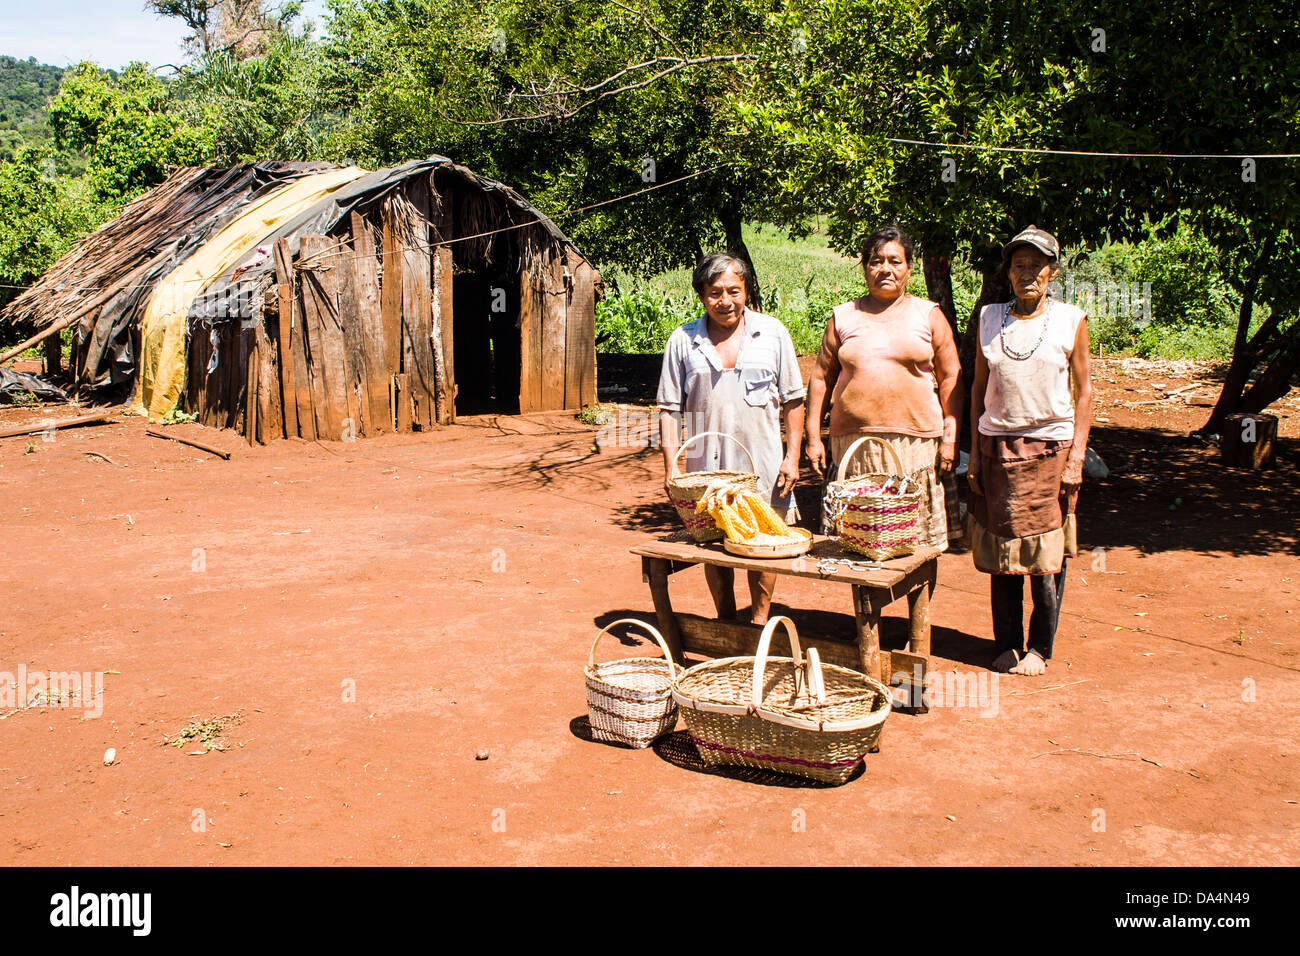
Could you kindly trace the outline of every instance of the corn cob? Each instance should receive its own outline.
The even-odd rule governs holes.
[[[741,493],[734,496],[733,505],[742,522],[746,525],[754,527],[754,533],[758,533],[763,527],[750,502],[748,493]]]
[[[725,504],[719,503],[709,510],[714,518],[716,524],[730,540],[744,540],[747,535],[742,535],[734,524],[735,512]]]
[[[790,530],[787,524],[782,520],[769,503],[753,492],[748,492],[744,497],[756,519],[757,528],[763,532],[778,536],[785,537],[790,535]]]
[[[724,509],[737,534],[733,540],[744,541],[758,533],[757,525],[744,517],[733,504],[723,503],[720,507]]]

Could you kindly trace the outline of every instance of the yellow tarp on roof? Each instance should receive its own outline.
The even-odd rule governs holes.
[[[186,320],[190,306],[215,281],[235,268],[241,255],[275,232],[281,225],[336,190],[367,174],[362,168],[350,167],[306,176],[292,182],[254,204],[214,236],[182,264],[166,276],[153,291],[141,323],[141,350],[137,396],[132,411],[158,421],[177,406],[186,378]]]

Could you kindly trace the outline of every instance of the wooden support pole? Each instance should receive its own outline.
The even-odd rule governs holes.
[[[105,411],[62,420],[47,420],[41,423],[23,426],[16,426],[0,430],[0,438],[14,437],[42,432],[51,429],[69,428],[82,426],[108,423],[113,413]]]
[[[278,318],[278,344],[279,372],[284,434],[288,437],[298,437],[299,432],[297,387],[295,383],[294,362],[292,351],[293,299],[289,244],[287,239],[280,239],[274,247],[274,262],[277,282]]]
[[[199,441],[182,437],[177,435],[166,433],[150,428],[146,430],[147,436],[174,441],[202,450],[226,460],[230,460],[230,453]]]
[[[77,316],[72,316],[50,326],[0,355],[0,364],[6,362],[35,345],[45,340],[51,336],[74,324],[77,320]]]

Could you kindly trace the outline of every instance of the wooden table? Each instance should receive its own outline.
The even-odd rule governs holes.
[[[930,652],[929,603],[936,579],[938,550],[926,548],[907,556],[877,563],[849,554],[824,536],[815,536],[811,551],[797,558],[767,560],[746,558],[730,554],[718,543],[701,544],[677,539],[654,540],[630,549],[642,559],[643,578],[649,583],[660,629],[678,662],[687,651],[713,657],[754,654],[762,628],[753,625],[674,612],[669,593],[669,576],[695,564],[768,572],[850,585],[852,594],[856,632],[855,644],[816,635],[799,634],[801,644],[816,647],[824,661],[848,667],[878,678],[889,687],[898,680],[910,688],[910,711],[926,713],[922,696]],[[880,616],[886,607],[905,596],[909,606],[909,634],[907,651],[880,652]],[[837,563],[835,574],[819,568],[819,559],[850,557],[861,562],[865,570]]]

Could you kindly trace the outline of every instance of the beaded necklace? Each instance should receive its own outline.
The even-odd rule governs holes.
[[[1029,351],[1024,353],[1018,351],[1008,345],[1005,335],[1014,300],[1006,304],[1003,321],[999,333],[1002,350],[1008,357],[1018,361],[1025,361],[1032,357],[1044,340],[1048,324],[1052,302],[1049,294],[1043,317],[1042,329],[1037,341]]]

